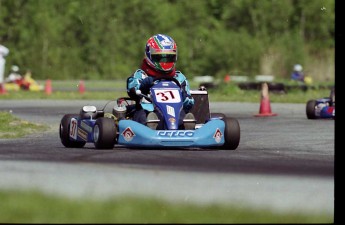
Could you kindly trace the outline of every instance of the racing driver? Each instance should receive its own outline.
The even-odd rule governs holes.
[[[194,100],[190,93],[190,86],[188,81],[184,74],[175,69],[178,54],[176,42],[169,36],[164,34],[156,34],[148,39],[145,48],[145,53],[140,68],[135,71],[131,76],[127,78],[127,92],[129,97],[139,102],[140,98],[140,93],[148,95],[150,88],[153,84],[154,78],[174,77],[178,80],[183,90],[182,98],[183,102],[183,109],[181,112],[179,123],[179,129],[195,129],[191,127],[184,126],[183,121],[184,118],[189,119],[194,119],[194,115],[190,111],[194,104]],[[133,120],[145,125],[147,125],[153,129],[164,129],[164,124],[162,120],[162,114],[157,110],[154,112],[150,112],[142,108],[141,104],[136,104],[135,114],[134,112]],[[150,120],[155,121],[161,121],[157,123],[146,123]]]

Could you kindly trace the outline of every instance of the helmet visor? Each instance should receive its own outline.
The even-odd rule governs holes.
[[[163,63],[172,62],[176,62],[176,54],[152,54],[151,57],[153,62]]]

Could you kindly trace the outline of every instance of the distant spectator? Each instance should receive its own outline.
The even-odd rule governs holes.
[[[295,64],[297,65],[294,65],[292,74],[291,75],[291,79],[294,80],[299,81],[304,83],[304,81],[305,77],[303,71],[303,67],[299,64]]]
[[[0,45],[0,84],[2,84],[4,80],[5,65],[6,61],[5,58],[9,53],[9,49],[6,47],[2,45]]]
[[[20,73],[19,72],[19,67],[16,65],[12,65],[11,70],[9,75],[6,79],[6,82],[10,82],[14,83],[22,79],[22,77]]]

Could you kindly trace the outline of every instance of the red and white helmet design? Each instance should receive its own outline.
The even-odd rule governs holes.
[[[170,36],[162,34],[158,34],[149,38],[146,44],[145,55],[145,59],[147,63],[157,71],[168,72],[172,71],[174,69],[177,59],[177,46],[175,42]]]

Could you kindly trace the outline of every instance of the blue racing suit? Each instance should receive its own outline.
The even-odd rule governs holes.
[[[304,74],[301,72],[294,71],[291,75],[291,79],[294,80],[304,82]]]

